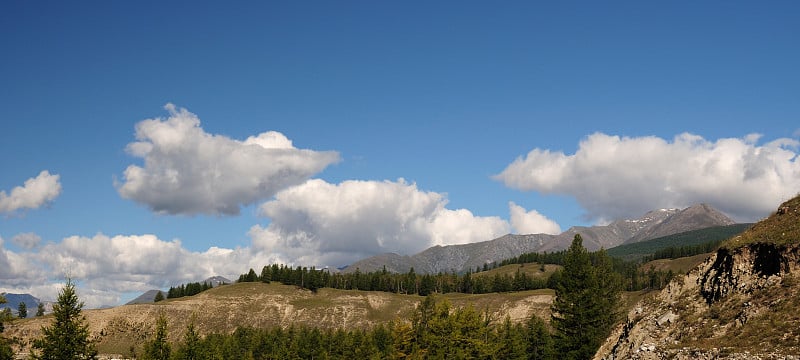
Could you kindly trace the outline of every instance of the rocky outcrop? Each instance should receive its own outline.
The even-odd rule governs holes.
[[[724,248],[719,250],[713,258],[713,263],[703,275],[700,284],[700,293],[707,303],[711,304],[735,292],[743,294],[751,294],[756,291],[775,284],[781,281],[781,276],[797,271],[800,264],[800,257],[797,246],[785,246],[770,244],[757,243],[733,250]]]
[[[662,291],[644,299],[629,312],[626,319],[612,334],[596,355],[595,359],[707,359],[725,357],[736,359],[777,359],[792,358],[800,353],[800,319],[797,315],[798,278],[800,278],[800,246],[754,243],[736,248],[722,248],[687,275],[674,280]]]

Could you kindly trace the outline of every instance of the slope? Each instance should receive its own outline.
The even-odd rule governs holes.
[[[780,205],[778,211],[741,234],[725,242],[719,250],[685,276],[674,279],[666,288],[654,296],[640,302],[628,314],[627,319],[606,342],[594,358],[600,359],[658,359],[663,358],[686,359],[704,359],[728,356],[739,359],[786,358],[800,354],[800,304],[796,300],[800,292],[800,196]]]
[[[609,256],[621,258],[627,260],[635,260],[647,255],[651,255],[657,251],[672,247],[680,247],[695,246],[713,242],[721,242],[739,234],[754,224],[746,223],[742,224],[737,224],[711,227],[683,232],[639,242],[629,243],[624,244],[611,248],[607,250]]]

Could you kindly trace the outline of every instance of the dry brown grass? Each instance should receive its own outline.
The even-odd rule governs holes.
[[[200,334],[221,333],[230,333],[240,326],[262,328],[278,326],[286,327],[291,325],[327,328],[367,328],[374,325],[391,321],[408,319],[416,305],[424,298],[420,296],[350,290],[321,289],[316,293],[288,285],[255,283],[240,283],[216,288],[194,296],[169,300],[152,304],[127,305],[109,309],[84,311],[91,331],[98,341],[98,351],[108,354],[129,354],[131,346],[139,348],[152,334],[157,317],[162,313],[167,316],[169,337],[172,342],[179,342],[187,325],[193,319]],[[445,294],[437,296],[450,301],[454,307],[472,306],[479,311],[488,311],[492,320],[501,321],[508,315],[512,321],[523,321],[534,315],[547,319],[554,294],[550,289],[496,294]],[[27,343],[32,339],[40,336],[40,327],[52,321],[51,316],[14,322],[7,329],[6,336],[15,336]]]

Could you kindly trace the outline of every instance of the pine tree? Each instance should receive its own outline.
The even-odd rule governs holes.
[[[603,248],[595,253],[595,261],[594,268],[598,283],[598,291],[595,296],[598,305],[599,330],[598,335],[601,342],[608,337],[611,329],[617,320],[619,315],[618,307],[622,285],[622,280],[621,276],[618,272],[614,271],[612,261]]]
[[[564,258],[563,274],[556,287],[556,298],[552,306],[552,324],[555,330],[555,342],[559,355],[565,359],[590,359],[599,347],[604,337],[608,332],[616,309],[618,294],[617,282],[606,278],[610,273],[604,252],[600,254],[600,265],[597,269],[592,265],[589,253],[583,246],[581,236],[576,234],[573,241]]]
[[[271,272],[270,267],[266,266],[265,265],[262,269],[260,277],[259,277],[261,282],[266,283],[270,283],[271,279]]]
[[[162,313],[157,320],[155,337],[152,340],[145,344],[144,355],[144,359],[159,360],[169,360],[171,352],[171,347],[167,340],[167,320],[164,314]]]
[[[188,325],[184,334],[184,338],[182,346],[178,351],[177,359],[190,360],[194,360],[204,358],[202,351],[200,337],[195,327],[195,318],[193,316]]]
[[[0,337],[0,360],[10,360],[14,359],[14,354],[12,349],[5,339],[2,337]]]
[[[14,355],[12,350],[10,346],[4,338],[0,335],[0,360],[9,360],[13,359]],[[5,319],[0,318],[0,333],[4,332],[3,320]],[[0,304],[5,304],[7,301],[4,296],[0,295]]]
[[[535,360],[544,360],[555,359],[552,337],[545,321],[533,314],[526,324],[527,344],[527,349],[528,359]]]
[[[24,302],[20,302],[18,306],[18,317],[22,319],[27,318],[27,306]]]
[[[432,276],[428,274],[424,274],[421,279],[418,292],[419,296],[427,296],[435,292],[435,285],[434,280]]]
[[[13,317],[13,316],[10,308],[7,307],[0,311],[0,332],[3,332],[4,328],[4,322],[8,321],[14,318]]]
[[[497,343],[498,347],[495,352],[495,357],[503,359],[518,359],[523,360],[527,358],[524,334],[519,325],[512,324],[510,317],[507,315],[503,323],[497,328]]]
[[[7,320],[3,313],[0,312],[0,332],[1,334],[4,330],[4,322]],[[4,304],[8,302],[7,301],[6,298],[2,295],[0,295],[0,304]]]
[[[163,293],[160,291],[158,291],[154,297],[153,301],[155,302],[159,302],[164,300],[165,299]]]
[[[37,317],[44,316],[45,312],[45,308],[44,303],[40,302],[39,302],[37,306],[37,310],[36,315]]]
[[[84,303],[80,302],[75,290],[75,284],[68,278],[66,283],[58,295],[57,302],[53,306],[54,319],[50,326],[42,328],[43,337],[34,341],[34,348],[40,350],[39,354],[33,357],[37,359],[55,360],[66,359],[96,359],[97,353],[93,343],[89,339],[88,325],[81,313]]]

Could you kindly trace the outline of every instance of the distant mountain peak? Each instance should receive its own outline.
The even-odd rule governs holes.
[[[216,275],[218,276],[213,276],[206,279],[201,282],[202,283],[207,283],[211,285],[214,287],[218,286],[222,284],[231,284],[234,282],[222,276]]]
[[[472,270],[488,262],[498,261],[531,252],[551,252],[566,249],[570,244],[575,234],[581,234],[586,248],[590,250],[607,249],[625,243],[631,243],[684,232],[716,226],[729,225],[736,223],[725,215],[707,204],[697,204],[683,209],[665,208],[650,211],[636,219],[621,219],[602,226],[573,226],[559,235],[539,234],[518,235],[508,234],[495,239],[477,243],[443,246],[434,246],[414,255],[382,254],[358,261],[342,270],[346,272],[358,269],[363,272],[381,270],[385,265],[387,270],[395,272],[406,272],[412,267],[419,273],[430,273]]]
[[[161,291],[157,289],[153,289],[145,292],[139,296],[125,304],[126,305],[138,304],[153,303],[155,297],[157,293]],[[167,295],[162,292],[165,296]]]

